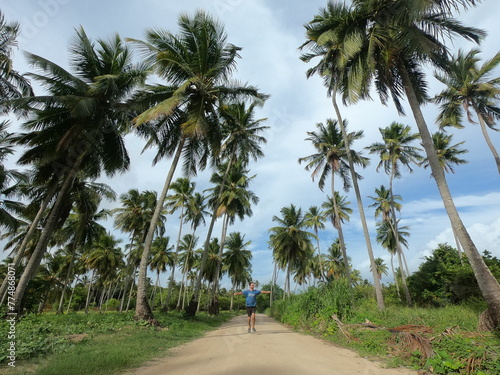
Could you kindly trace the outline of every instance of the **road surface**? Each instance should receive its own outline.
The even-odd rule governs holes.
[[[320,375],[416,375],[417,372],[402,368],[396,369],[385,369],[378,363],[360,357],[350,350],[337,347],[322,340],[295,332],[263,314],[257,314],[256,325],[257,332],[248,334],[247,329],[247,319],[246,315],[236,317],[224,324],[218,329],[207,333],[204,337],[170,350],[167,356],[147,363],[142,367],[131,373],[137,375],[225,375],[229,374],[242,375],[305,375],[309,374]]]

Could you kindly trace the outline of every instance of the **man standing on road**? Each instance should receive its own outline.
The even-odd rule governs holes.
[[[246,291],[234,293],[234,295],[245,295],[246,299],[246,309],[248,316],[248,333],[256,332],[255,326],[256,316],[257,295],[261,294],[269,294],[272,292],[268,291],[259,290],[255,289],[255,285],[252,281],[249,286],[249,290],[244,290]]]

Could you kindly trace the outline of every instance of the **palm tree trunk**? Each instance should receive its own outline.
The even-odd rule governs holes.
[[[177,240],[176,243],[176,247],[172,269],[171,275],[169,279],[170,281],[168,286],[168,290],[164,306],[164,310],[168,312],[168,306],[170,299],[173,286],[175,271],[177,264],[179,249],[182,232],[184,217],[184,204],[182,204],[180,216],[180,222]]]
[[[85,310],[85,314],[88,314],[88,310],[90,302],[90,298],[92,287],[94,276],[95,270],[93,270],[91,276],[91,277],[89,280],[89,287],[86,300]]]
[[[202,282],[203,274],[210,244],[210,241],[214,225],[217,218],[217,211],[221,201],[223,190],[228,174],[233,163],[233,157],[232,155],[229,161],[221,183],[221,188],[218,195],[215,207],[208,230],[201,259],[200,267],[199,272],[196,283],[194,288],[193,295],[192,299],[187,307],[186,312],[187,316],[194,316],[197,310],[194,309],[194,306],[198,306],[198,302],[197,300],[201,286]]]
[[[368,253],[373,277],[377,304],[379,310],[385,310],[385,305],[381,285],[377,275],[375,259],[373,253],[372,247],[365,215],[357,177],[354,166],[348,140],[347,132],[346,132],[342,117],[335,99],[336,95],[336,87],[332,94],[332,101],[343,137],[348,159],[350,172],[355,193],[359,212]]]
[[[439,162],[433,143],[432,138],[428,129],[410,80],[406,73],[402,70],[402,78],[409,104],[413,113],[431,169],[433,177],[437,185],[447,213],[453,227],[470,263],[483,296],[488,306],[488,313],[494,328],[500,327],[500,285],[487,266],[477,249],[459,215],[448,187],[444,171]]]
[[[185,139],[183,136],[178,146],[175,154],[162,191],[158,200],[146,237],[140,264],[139,269],[135,318],[143,320],[150,320],[154,318],[152,310],[148,303],[146,294],[147,284],[147,272],[152,242],[157,225],[165,200],[168,191],[176,168],[181,155]]]
[[[30,239],[32,238],[45,211],[48,205],[52,199],[56,191],[57,183],[53,183],[50,187],[48,192],[38,211],[25,236],[19,247],[16,251],[16,254],[13,261],[13,266],[16,272],[18,268]],[[4,279],[0,288],[0,296],[2,296],[0,303],[0,305],[3,304],[6,295],[8,283],[7,282],[8,280],[7,275]]]
[[[339,213],[335,191],[334,182],[334,173],[332,169],[331,185],[332,193],[332,200],[334,211],[335,218],[333,224],[334,228],[336,228],[338,232],[340,244],[341,249],[343,257],[343,261],[345,270],[345,274],[349,287],[351,286],[351,282],[349,264],[346,249],[342,226],[342,222]]]
[[[477,107],[474,104],[474,109],[476,112],[478,116],[479,121],[482,133],[488,146],[494,157],[497,167],[499,174],[500,172],[500,159],[499,155],[494,146],[487,132],[487,130],[484,119]]]
[[[221,272],[222,264],[222,259],[223,251],[225,243],[226,235],[229,224],[229,215],[226,213],[224,218],[221,236],[221,240],[219,248],[219,257],[217,261],[216,272],[215,274],[216,276],[213,287],[212,303],[216,304],[215,303],[217,293],[218,295],[219,285],[219,276]],[[218,312],[218,306],[217,309]]]
[[[394,173],[396,167],[394,163],[393,163],[391,171],[390,182],[390,187],[389,191],[390,195],[390,205],[392,218],[389,222],[395,239],[396,250],[398,257],[398,261],[400,269],[403,288],[405,292],[406,302],[407,300],[407,305],[411,307],[413,305],[411,297],[406,281],[406,276],[401,257],[402,250],[401,245],[399,239],[398,220],[396,214],[394,203],[393,187]]]
[[[83,150],[71,167],[57,196],[57,198],[48,216],[48,219],[43,230],[36,247],[20,279],[16,289],[15,297],[15,310],[19,312],[23,301],[24,294],[27,288],[28,282],[35,276],[46,249],[47,244],[54,229],[59,215],[59,211],[64,199],[67,199],[66,195],[74,181],[78,169],[87,152]]]

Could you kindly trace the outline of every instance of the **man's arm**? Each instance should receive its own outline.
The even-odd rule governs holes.
[[[271,292],[269,291],[263,291],[262,289],[261,293],[264,294],[271,294]]]
[[[233,295],[243,295],[243,293],[241,292],[235,292],[237,293],[233,293]]]

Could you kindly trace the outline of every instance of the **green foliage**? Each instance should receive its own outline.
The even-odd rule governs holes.
[[[335,304],[331,302],[334,288],[311,288],[306,292],[295,296],[289,300],[276,301],[268,313],[283,323],[310,333],[321,336],[340,345],[353,349],[363,357],[384,359],[389,366],[407,366],[438,374],[491,375],[500,373],[500,354],[498,350],[500,339],[491,333],[476,333],[479,313],[485,309],[484,301],[479,299],[457,305],[449,305],[439,308],[407,308],[398,303],[394,305],[387,304],[385,310],[380,311],[373,296],[373,287],[362,285],[350,292],[350,298],[354,298],[354,303],[348,302],[344,311],[337,308],[337,315],[344,325],[341,331],[332,317]],[[436,353],[435,357],[425,358],[419,350],[411,351],[399,337],[388,329],[402,326],[426,327],[419,335],[430,340],[432,348]],[[380,329],[367,329],[363,325],[367,320]],[[335,298],[342,300],[337,291]],[[467,372],[472,366],[475,370]]]
[[[290,299],[275,301],[271,310],[272,316],[295,327],[303,327],[312,318],[324,321],[330,320],[332,315],[336,315],[341,319],[349,316],[351,312],[353,296],[352,291],[347,285],[346,280],[337,280],[319,287],[311,287],[305,292],[301,294],[292,296]]]
[[[432,256],[426,258],[425,262],[421,264],[418,271],[407,278],[408,286],[415,302],[421,306],[441,307],[450,304],[457,304],[472,299],[483,298],[475,277],[466,257],[460,258],[457,250],[446,244],[440,244],[438,248],[434,250]],[[500,279],[500,261],[485,250],[484,255],[484,259],[497,279]]]
[[[36,315],[31,314],[17,322],[16,328],[18,335],[16,349],[17,370],[23,371],[24,364],[37,364],[32,359],[36,357],[45,359],[36,371],[38,375],[49,374],[102,374],[121,373],[124,369],[139,365],[145,361],[159,355],[169,348],[183,343],[191,339],[199,337],[208,330],[213,329],[234,316],[233,314],[223,313],[214,317],[201,312],[190,320],[184,319],[182,312],[156,313],[155,318],[161,323],[161,329],[134,320],[132,313],[109,312],[104,314],[92,313],[87,315],[74,313],[65,315],[46,314]],[[70,340],[68,335],[83,333],[87,335],[85,339],[77,343]],[[0,333],[2,338],[6,337],[5,322],[3,320]],[[2,356],[1,363],[5,363],[5,356]],[[0,342],[3,348],[6,343]]]

